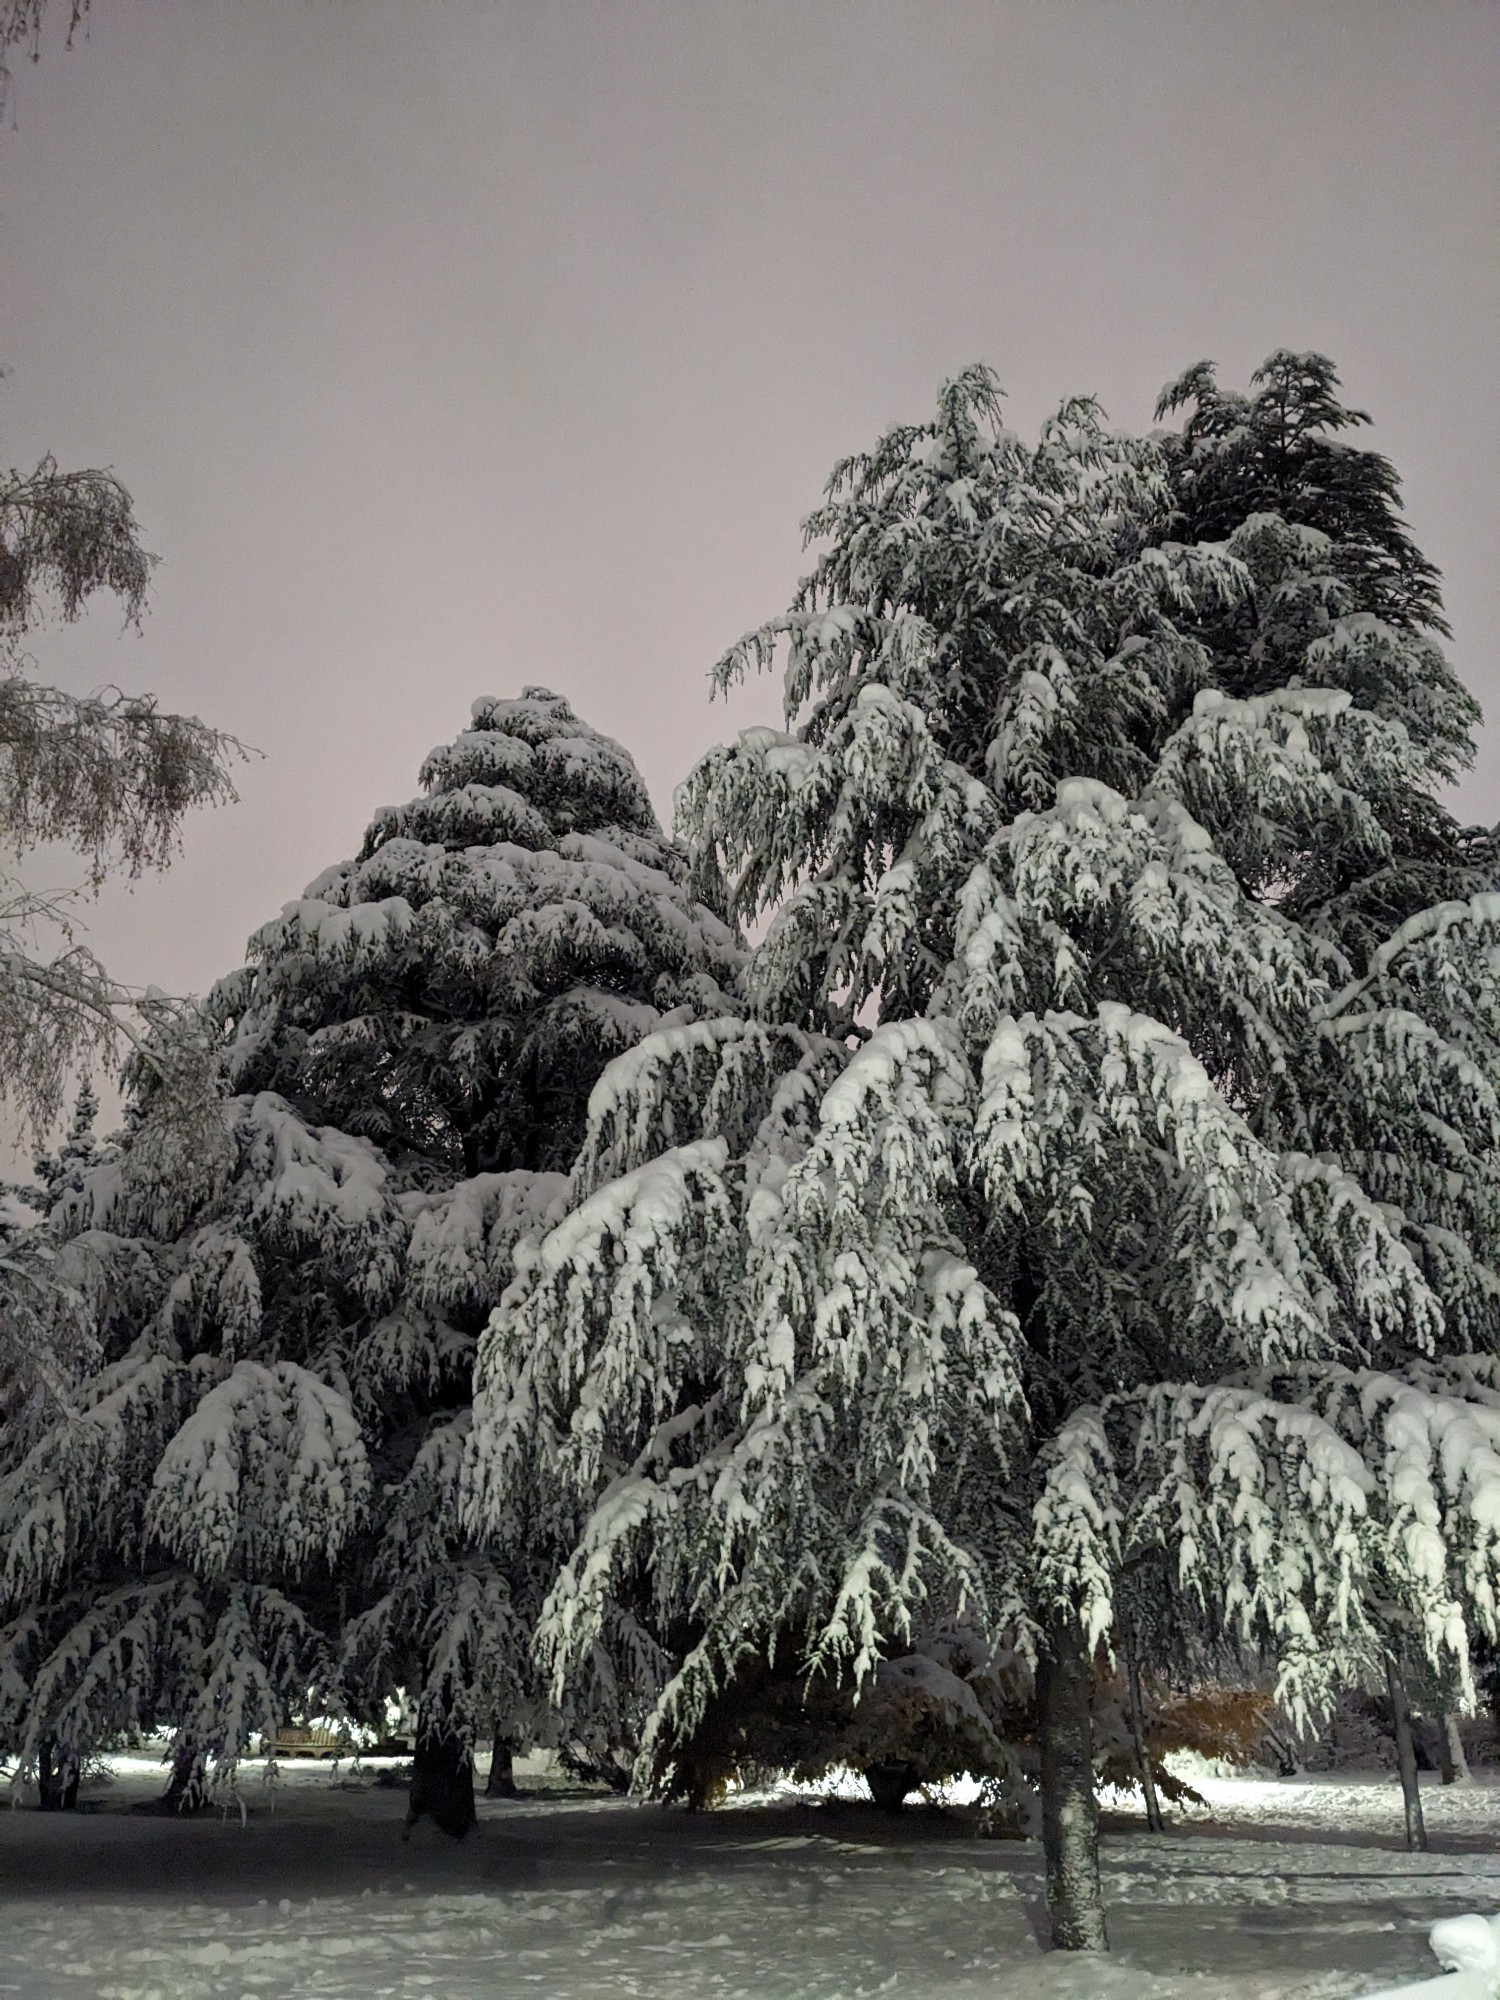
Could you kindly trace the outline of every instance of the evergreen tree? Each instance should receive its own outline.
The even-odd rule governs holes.
[[[1214,659],[1216,684],[1237,697],[1298,685],[1345,689],[1359,707],[1405,727],[1419,765],[1431,781],[1448,782],[1471,763],[1479,710],[1436,642],[1447,635],[1436,570],[1416,546],[1400,513],[1400,484],[1391,462],[1343,435],[1371,421],[1338,401],[1339,377],[1326,357],[1282,350],[1256,370],[1249,395],[1221,389],[1211,364],[1201,362],[1161,392],[1156,415],[1185,412],[1181,430],[1158,433],[1173,497],[1165,531],[1197,544],[1225,540],[1246,565],[1249,586],[1233,604],[1195,627]],[[1339,840],[1333,827],[1299,854],[1297,877],[1282,886],[1280,907],[1338,942],[1358,967],[1404,919],[1440,901],[1469,896],[1494,882],[1500,857],[1492,832],[1458,826],[1427,785],[1371,797],[1384,848],[1372,867],[1368,842]]]
[[[34,1160],[34,1170],[38,1187],[36,1196],[37,1206],[44,1212],[50,1212],[65,1196],[79,1192],[88,1174],[101,1159],[101,1151],[94,1129],[98,1114],[98,1099],[90,1079],[85,1078],[81,1084],[75,1102],[74,1114],[62,1144],[55,1152],[42,1152]]]
[[[151,1151],[153,1070],[140,1073],[136,1125],[116,1160],[89,1173],[58,1204],[52,1234],[80,1273],[102,1362],[75,1391],[65,1416],[12,1437],[0,1497],[3,1588],[10,1607],[1,1729],[30,1765],[52,1744],[75,1759],[106,1734],[166,1717],[178,1726],[177,1790],[195,1787],[209,1759],[227,1774],[252,1730],[272,1730],[295,1703],[335,1699],[345,1677],[372,1707],[397,1683],[421,1690],[421,1756],[464,1795],[473,1736],[498,1725],[534,1726],[526,1590],[531,1548],[521,1531],[490,1554],[460,1536],[455,1482],[467,1432],[474,1333],[508,1276],[511,1247],[556,1201],[598,1069],[646,1032],[717,1006],[739,960],[729,929],[687,894],[685,860],[659,830],[632,762],[546,690],[517,699],[476,703],[472,728],[426,760],[422,798],[377,816],[358,859],[330,870],[252,939],[251,964],[217,986],[207,1008],[228,1082],[223,1155],[212,1170]]]
[[[68,1259],[37,1225],[37,1216],[51,1213],[65,1196],[77,1191],[87,1173],[105,1157],[93,1133],[98,1101],[87,1078],[80,1087],[70,1128],[59,1151],[36,1156],[35,1183],[0,1188],[0,1433],[23,1425],[27,1405],[67,1399],[71,1383],[96,1358],[87,1306],[68,1277]]]
[[[517,701],[475,703],[472,728],[424,762],[422,797],[376,815],[357,860],[331,869],[253,941],[254,965],[216,989],[215,1011],[231,1025],[230,1074],[236,1089],[274,1089],[328,1124],[372,1138],[403,1173],[420,1182],[493,1172],[566,1172],[581,1134],[588,1091],[605,1063],[676,1009],[714,1009],[737,960],[726,928],[689,898],[683,861],[660,831],[638,772],[622,748],[579,723],[561,697],[531,688]]]
[[[745,978],[756,1016],[657,1033],[610,1067],[593,1096],[571,1214],[517,1260],[517,1276],[481,1344],[471,1508],[497,1521],[537,1465],[590,1516],[549,1598],[541,1635],[563,1683],[619,1597],[650,1579],[659,1627],[679,1633],[679,1665],[654,1713],[645,1766],[663,1772],[737,1673],[778,1649],[802,1670],[869,1676],[937,1606],[1034,1659],[1050,1906],[1059,1945],[1102,1946],[1089,1714],[1093,1658],[1147,1605],[1176,1595],[1189,1641],[1271,1659],[1284,1702],[1305,1712],[1380,1657],[1391,1616],[1407,1619],[1430,1651],[1463,1656],[1463,1613],[1494,1628],[1488,1469],[1445,1489],[1447,1570],[1435,1579],[1427,1511],[1398,1452],[1363,1449],[1337,1411],[1342,1385],[1459,1344],[1493,1347],[1495,902],[1483,897],[1411,920],[1382,950],[1351,957],[1311,883],[1331,852],[1347,886],[1378,875],[1435,772],[1462,752],[1466,700],[1409,624],[1376,632],[1334,598],[1326,648],[1351,684],[1258,681],[1228,638],[1249,600],[1289,601],[1251,558],[1276,526],[1257,491],[1240,522],[1214,518],[1212,540],[1173,540],[1173,452],[1106,432],[1092,404],[1068,403],[1030,448],[1003,429],[993,379],[975,369],[945,387],[933,422],[901,427],[837,469],[808,533],[825,547],[791,610],[725,656],[723,681],[786,650],[787,734],[755,729],[701,763],[680,796],[690,834],[730,879],[736,913],[776,912]],[[1414,1141],[1408,1162],[1376,1159],[1388,1119]],[[1352,672],[1362,646],[1389,671]]]

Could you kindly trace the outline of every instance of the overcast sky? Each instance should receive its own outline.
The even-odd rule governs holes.
[[[56,0],[41,63],[18,66],[14,128],[0,132],[0,457],[116,468],[162,561],[143,638],[106,613],[34,644],[44,678],[151,690],[258,745],[238,806],[194,819],[172,872],[98,904],[90,939],[121,977],[194,991],[240,962],[247,933],[357,843],[374,807],[412,796],[422,754],[463,727],[472,697],[547,683],[636,754],[663,816],[693,758],[732,729],[780,712],[771,684],[711,707],[705,673],[725,644],[787,602],[801,565],[799,525],[836,456],[927,410],[939,379],[978,358],[997,369],[1023,431],[1068,393],[1095,392],[1122,426],[1146,426],[1160,384],[1205,355],[1236,385],[1278,344],[1328,351],[1401,472],[1415,536],[1444,572],[1458,667],[1499,719],[1500,4],[1495,0],[746,1],[182,0],[95,0],[85,41],[63,52],[66,0]],[[1500,819],[1500,730],[1491,729],[1460,804],[1472,818]]]

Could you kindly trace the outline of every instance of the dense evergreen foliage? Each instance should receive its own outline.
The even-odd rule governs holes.
[[[1074,400],[1029,445],[1006,429],[994,378],[976,367],[943,387],[935,413],[838,465],[807,531],[817,555],[790,608],[723,656],[718,681],[782,664],[786,729],[751,729],[700,762],[678,797],[686,848],[662,836],[631,760],[543,689],[476,705],[471,729],[427,758],[420,798],[377,815],[361,850],[286,907],[207,1002],[199,1044],[226,1082],[216,1141],[185,1160],[161,1067],[142,1051],[131,1131],[100,1153],[81,1122],[47,1174],[46,1223],[0,1238],[0,1261],[40,1271],[27,1339],[64,1357],[52,1389],[16,1399],[0,1463],[0,1735],[32,1767],[65,1768],[110,1732],[169,1717],[186,1786],[299,1704],[418,1695],[421,1745],[413,1804],[459,1829],[473,1741],[561,1741],[576,1761],[703,1802],[738,1764],[857,1762],[888,1804],[919,1777],[970,1768],[1045,1839],[1055,1940],[1102,1946],[1094,1773],[1142,1769],[1153,1669],[1199,1686],[1261,1679],[1303,1721],[1353,1683],[1459,1706],[1500,1630],[1500,879],[1494,836],[1456,823],[1435,790],[1469,761],[1478,711],[1445,657],[1437,575],[1410,538],[1391,465],[1354,445],[1329,362],[1280,352],[1236,395],[1200,364],[1162,394],[1181,427],[1134,439]],[[766,925],[747,959],[732,925]]]
[[[508,1277],[511,1244],[557,1200],[593,1079],[608,1058],[659,1025],[724,1005],[717,981],[734,977],[739,955],[727,927],[686,895],[684,859],[661,834],[631,760],[545,690],[476,704],[472,728],[426,760],[421,798],[377,816],[358,859],[330,871],[252,940],[252,963],[216,988],[207,1011],[230,1087],[216,1172],[150,1148],[152,1072],[143,1072],[135,1128],[114,1160],[69,1182],[49,1232],[87,1304],[101,1362],[76,1388],[64,1418],[39,1405],[8,1437],[0,1506],[9,1624],[4,1734],[33,1762],[49,1742],[76,1758],[111,1731],[169,1718],[187,1759],[230,1767],[253,1729],[272,1729],[291,1704],[337,1700],[344,1680],[370,1705],[399,1683],[422,1695],[425,1728],[468,1745],[477,1730],[528,1722],[532,1695],[523,1589],[545,1550],[516,1537],[482,1554],[458,1533],[455,1487],[468,1419],[473,1334]],[[618,1698],[595,1717],[605,1745],[621,1730]]]
[[[1252,423],[1225,426],[1206,370],[1166,400],[1197,399],[1179,440],[1111,435],[1092,404],[1068,403],[1031,447],[1004,430],[993,378],[975,369],[945,387],[930,423],[900,427],[837,469],[808,531],[821,553],[791,609],[725,656],[723,680],[785,654],[788,734],[753,729],[700,764],[682,793],[689,833],[729,879],[739,915],[775,912],[746,977],[755,1016],[655,1034],[610,1069],[594,1097],[570,1215],[525,1259],[483,1342],[473,1506],[482,1521],[542,1462],[567,1504],[593,1507],[542,1624],[560,1686],[610,1611],[649,1579],[659,1624],[682,1630],[682,1663],[656,1710],[649,1750],[668,1769],[737,1678],[778,1651],[792,1671],[869,1674],[925,1627],[962,1618],[1034,1660],[1051,1901],[1059,1942],[1102,1943],[1087,1750],[1090,1658],[1140,1621],[1160,1647],[1270,1662],[1293,1710],[1380,1666],[1394,1630],[1463,1677],[1467,1622],[1494,1629],[1490,1353],[1496,1345],[1495,898],[1468,893],[1373,942],[1374,911],[1412,898],[1404,829],[1433,828],[1443,883],[1477,890],[1469,847],[1430,802],[1429,785],[1466,755],[1474,710],[1432,642],[1432,579],[1396,519],[1389,469],[1318,440],[1339,419],[1327,364],[1275,356]],[[1467,1425],[1464,1469],[1442,1440]]]

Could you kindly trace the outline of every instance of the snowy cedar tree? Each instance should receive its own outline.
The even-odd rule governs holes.
[[[957,1617],[1034,1660],[1049,1904],[1059,1945],[1103,1946],[1089,1706],[1095,1655],[1164,1603],[1182,1642],[1270,1662],[1288,1708],[1305,1713],[1382,1659],[1395,1624],[1462,1667],[1468,1621],[1493,1631],[1500,1462],[1485,1352],[1496,1347],[1496,897],[1477,892],[1408,917],[1375,948],[1336,915],[1392,863],[1395,829],[1421,821],[1428,785],[1464,755],[1472,708],[1433,646],[1420,567],[1366,608],[1356,591],[1394,492],[1365,489],[1357,548],[1271,512],[1257,482],[1202,541],[1181,539],[1184,446],[1111,434],[1090,402],[1069,402],[1029,446],[1004,429],[992,376],[975,368],[944,387],[932,421],[899,427],[837,469],[807,532],[822,549],[791,610],[725,656],[723,681],[786,653],[787,734],[756,728],[699,764],[678,802],[691,838],[731,882],[736,915],[775,914],[745,976],[752,1013],[656,1032],[613,1063],[594,1091],[569,1214],[517,1255],[517,1276],[481,1341],[467,1493],[476,1522],[497,1522],[540,1475],[591,1512],[548,1601],[540,1634],[560,1686],[586,1657],[616,1603],[649,1588],[681,1659],[652,1716],[640,1770],[667,1779],[736,1675],[764,1660],[865,1681],[926,1628]],[[1256,656],[1253,636],[1288,618],[1299,627]]]
[[[722,1008],[741,956],[726,925],[688,895],[684,857],[661,833],[629,756],[543,689],[475,704],[472,727],[426,760],[422,798],[377,816],[358,859],[330,870],[252,939],[250,965],[218,986],[207,1007],[227,1076],[222,1157],[211,1174],[150,1150],[151,1094],[118,1156],[67,1188],[48,1231],[88,1312],[101,1363],[72,1388],[64,1416],[39,1411],[8,1439],[0,1499],[0,1580],[9,1618],[0,1639],[0,1734],[30,1767],[51,1747],[74,1760],[109,1734],[167,1719],[178,1726],[179,1775],[231,1770],[250,1734],[346,1684],[372,1713],[395,1684],[420,1690],[422,1736],[467,1751],[478,1731],[536,1732],[540,1693],[530,1661],[528,1587],[546,1544],[521,1524],[485,1551],[460,1534],[457,1485],[467,1435],[474,1335],[510,1275],[511,1245],[560,1198],[592,1084],[608,1059],[651,1031]],[[658,1671],[645,1637],[625,1630],[568,1719],[600,1756],[620,1738],[637,1671]]]
[[[1221,390],[1211,365],[1201,362],[1161,393],[1157,415],[1185,411],[1181,432],[1158,432],[1173,492],[1169,532],[1195,543],[1236,535],[1255,587],[1194,628],[1214,657],[1216,685],[1239,697],[1299,684],[1343,688],[1374,713],[1403,724],[1427,774],[1442,782],[1470,764],[1479,706],[1460,684],[1436,641],[1446,635],[1435,568],[1417,550],[1398,512],[1399,484],[1390,461],[1339,434],[1370,421],[1338,400],[1338,377],[1325,356],[1281,351],[1256,371],[1250,395]],[[1299,856],[1297,879],[1283,884],[1278,899],[1283,911],[1335,938],[1357,966],[1403,919],[1439,902],[1468,896],[1494,883],[1499,853],[1493,832],[1459,827],[1427,786],[1379,792],[1368,803],[1381,822],[1386,848],[1373,868],[1362,844],[1346,848],[1326,832]]]

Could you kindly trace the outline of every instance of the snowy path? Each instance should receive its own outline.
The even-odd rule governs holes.
[[[1116,1956],[1102,1965],[1040,1951],[1040,1860],[1029,1844],[973,1840],[964,1824],[918,1810],[886,1823],[861,1805],[782,1800],[701,1817],[611,1799],[550,1797],[485,1807],[477,1833],[459,1848],[425,1829],[401,1845],[402,1793],[334,1789],[325,1771],[301,1770],[282,1786],[274,1816],[250,1782],[251,1821],[170,1823],[107,1810],[75,1816],[0,1813],[0,1994],[47,2000],[484,2000],[532,1994],[566,2000],[851,2000],[880,1992],[922,2000],[1212,2000],[1331,2000],[1430,1971],[1424,1932],[1436,1915],[1500,1907],[1500,1791],[1432,1793],[1428,1805],[1440,1851],[1417,1857],[1374,1842],[1393,1833],[1393,1786],[1371,1784],[1213,1785],[1214,1817],[1154,1842],[1135,1832],[1106,1836],[1104,1860]],[[153,1772],[112,1787],[110,1804],[160,1779]]]

